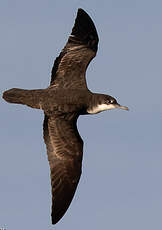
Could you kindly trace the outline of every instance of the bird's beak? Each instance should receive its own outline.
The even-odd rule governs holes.
[[[122,110],[127,110],[128,112],[129,108],[128,107],[120,105],[121,104],[117,104],[116,107],[117,108],[124,109]]]

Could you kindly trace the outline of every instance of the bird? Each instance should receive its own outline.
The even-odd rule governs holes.
[[[31,90],[14,88],[8,90],[3,93],[3,99],[10,103],[23,104],[36,109],[40,109],[44,111],[43,135],[46,146],[50,170],[52,194],[52,207],[51,216],[52,224],[56,224],[65,214],[74,196],[82,171],[83,145],[83,141],[77,129],[77,120],[80,115],[96,114],[103,111],[118,108],[128,110],[128,107],[120,105],[115,98],[109,95],[94,93],[88,89],[86,81],[86,70],[92,59],[96,56],[99,40],[96,28],[90,16],[83,9],[79,8],[77,14],[72,31],[65,46],[59,55],[55,60],[51,73],[51,79],[49,87],[44,89],[35,89]]]

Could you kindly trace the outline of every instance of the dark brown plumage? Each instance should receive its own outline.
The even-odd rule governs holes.
[[[89,91],[86,84],[85,72],[89,63],[96,54],[98,45],[98,37],[96,29],[91,19],[85,11],[79,8],[73,29],[65,47],[55,61],[52,70],[50,86],[46,89],[34,90],[26,90],[14,88],[4,92],[3,97],[7,102],[27,105],[33,108],[42,109],[44,110],[45,115],[43,127],[44,136],[44,140],[47,148],[47,152],[51,173],[52,199],[52,224],[56,224],[62,217],[68,208],[71,202],[77,187],[81,175],[83,146],[83,142],[78,132],[76,124],[79,115],[91,113],[97,113],[108,109],[120,107],[120,108],[127,109],[127,107],[120,106],[114,98],[108,95],[99,94],[95,94]]]

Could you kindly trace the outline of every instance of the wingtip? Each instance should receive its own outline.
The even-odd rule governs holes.
[[[80,13],[78,14],[82,13],[87,14],[85,10],[81,8],[78,8],[78,10],[77,14]]]
[[[77,17],[85,17],[90,19],[91,20],[92,20],[88,13],[83,9],[82,8],[78,8],[77,15]]]
[[[61,218],[56,220],[56,218],[55,220],[52,216],[52,225],[54,225],[58,223]]]
[[[96,28],[93,21],[86,11],[81,8],[79,8],[77,14],[75,21],[74,27],[73,27],[71,35],[73,35],[83,43],[86,44],[96,52],[97,51],[98,43],[99,40]]]
[[[64,215],[66,211],[66,209],[62,214],[61,212],[57,212],[57,210],[52,210],[51,217],[52,225],[54,225],[58,223],[62,218]]]
[[[90,16],[84,9],[80,8],[78,8],[77,14],[76,18],[82,17],[87,18],[85,19],[91,21],[92,24],[92,20]]]

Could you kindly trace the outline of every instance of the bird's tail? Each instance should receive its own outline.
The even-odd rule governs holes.
[[[3,99],[10,103],[23,104],[31,107],[34,108],[40,109],[41,108],[41,104],[40,101],[43,90],[27,90],[15,88],[11,88],[13,89],[8,90],[3,93]]]

